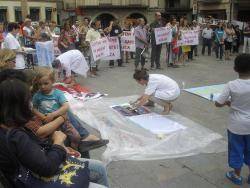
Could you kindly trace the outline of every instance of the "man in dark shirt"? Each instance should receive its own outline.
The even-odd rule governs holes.
[[[111,38],[112,37],[119,37],[120,49],[121,52],[121,41],[120,38],[123,31],[122,30],[120,26],[119,25],[119,21],[117,20],[113,21],[115,22],[111,22],[110,29],[111,29],[109,34]],[[122,59],[123,58],[117,60],[118,62],[118,66],[121,67],[122,67],[123,62]],[[114,67],[114,60],[110,60],[109,66],[112,68]],[[121,54],[123,53],[119,53]]]
[[[160,12],[156,12],[155,15],[155,20],[154,22],[150,24],[151,36],[151,45],[152,49],[151,54],[151,68],[152,70],[155,66],[156,64],[156,68],[158,69],[162,68],[160,66],[160,61],[161,51],[162,45],[160,44],[161,45],[156,45],[155,34],[154,29],[157,28],[162,27],[161,18],[161,14]]]
[[[244,35],[244,40],[243,53],[246,53],[246,50],[247,44],[249,49],[248,53],[250,53],[250,22],[248,22],[246,27],[245,28],[243,33]]]

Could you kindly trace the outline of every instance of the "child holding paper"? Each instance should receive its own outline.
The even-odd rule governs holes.
[[[234,70],[239,74],[239,78],[226,84],[226,85],[222,93],[218,98],[215,103],[216,107],[230,106],[230,113],[228,129],[228,161],[229,165],[233,170],[226,173],[226,177],[235,184],[242,185],[243,179],[241,175],[241,169],[244,163],[248,166],[250,174],[250,58],[250,54],[240,54],[235,60]],[[250,185],[250,175],[249,176],[247,181]]]

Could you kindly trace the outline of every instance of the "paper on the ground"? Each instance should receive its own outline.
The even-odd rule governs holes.
[[[206,128],[176,113],[172,113],[166,117],[188,128],[181,131],[173,132],[160,139],[149,131],[137,125],[127,118],[114,111],[110,106],[136,100],[139,96],[132,96],[116,98],[105,98],[98,100],[91,100],[83,102],[76,99],[71,95],[65,94],[68,100],[72,111],[79,119],[100,132],[102,139],[109,139],[109,143],[105,151],[102,156],[103,161],[107,164],[113,161],[126,160],[152,160],[176,158],[194,155],[202,153],[209,153],[222,152],[226,151],[226,143],[221,135]]]
[[[220,84],[218,85],[205,86],[186,89],[183,90],[193,94],[197,95],[208,100],[215,101],[222,92],[225,86],[225,84]]]
[[[146,114],[150,113],[150,110],[143,106],[140,107],[135,109],[128,103],[124,103],[124,104],[109,106],[123,116],[135,116],[139,115]]]
[[[147,130],[153,133],[158,135],[161,134],[169,134],[178,131],[186,129],[186,127],[168,118],[158,114],[152,113],[148,114],[144,114],[142,115],[129,117],[129,119],[138,125]]]

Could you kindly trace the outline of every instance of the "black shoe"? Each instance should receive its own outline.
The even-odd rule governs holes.
[[[118,67],[127,67],[125,65],[121,64],[122,65],[118,65]]]
[[[171,63],[166,66],[170,67],[173,67],[173,63]]]
[[[92,150],[106,145],[109,143],[109,140],[101,139],[100,140],[94,141],[81,141],[78,148],[80,153]]]
[[[156,67],[156,69],[161,70],[163,69],[160,67]]]

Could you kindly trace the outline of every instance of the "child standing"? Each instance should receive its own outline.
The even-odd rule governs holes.
[[[228,161],[229,165],[233,170],[226,173],[226,177],[235,184],[242,185],[241,169],[244,163],[248,166],[250,174],[250,58],[250,54],[242,54],[235,58],[235,63],[234,70],[239,74],[239,78],[233,81],[230,81],[225,87],[222,93],[218,98],[214,104],[218,107],[222,107],[226,105],[230,106],[230,113],[228,129]],[[250,175],[249,176],[247,181],[250,185]]]

